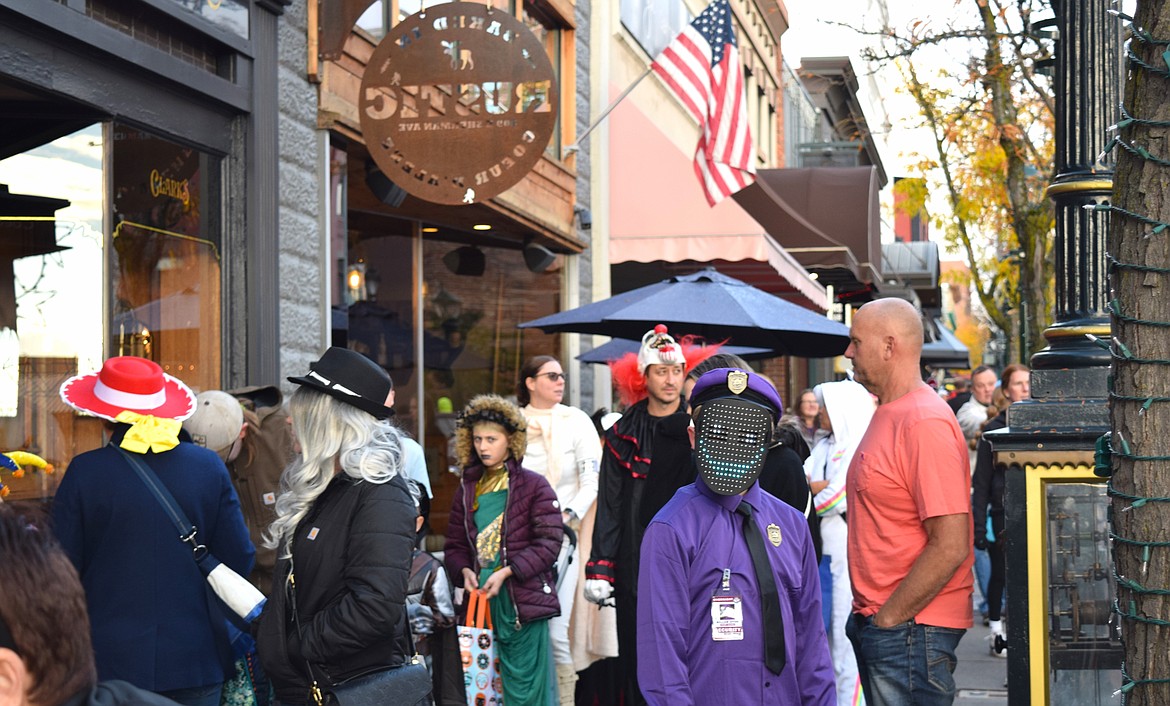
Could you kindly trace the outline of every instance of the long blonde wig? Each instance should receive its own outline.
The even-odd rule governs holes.
[[[353,478],[379,484],[387,482],[403,471],[403,456],[400,432],[387,420],[379,420],[368,413],[308,387],[299,387],[289,400],[289,409],[296,437],[302,452],[283,472],[281,478],[281,492],[276,501],[276,518],[265,533],[264,546],[280,550],[282,558],[290,556],[294,531],[318,497],[322,494],[335,474],[335,465],[339,463],[341,471]]]

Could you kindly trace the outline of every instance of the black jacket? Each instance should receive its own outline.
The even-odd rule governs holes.
[[[991,445],[985,438],[981,437],[977,447],[977,460],[972,479],[972,503],[974,531],[974,537],[978,538],[986,534],[986,522],[989,514],[996,538],[999,542],[1004,526],[1004,507],[1005,467],[994,463]],[[983,429],[984,433],[1006,427],[1006,411],[987,423]]]
[[[332,480],[296,530],[291,567],[295,569],[295,589],[289,587],[290,560],[286,558],[277,559],[273,589],[258,624],[257,647],[264,668],[273,683],[277,699],[285,704],[310,704],[308,663],[312,663],[312,674],[320,684],[334,683],[378,668],[401,665],[411,651],[405,632],[405,601],[415,535],[416,511],[401,475],[384,484],[374,484],[339,474]],[[299,626],[292,619],[291,598],[294,589]]]

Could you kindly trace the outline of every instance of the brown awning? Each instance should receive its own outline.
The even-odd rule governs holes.
[[[878,173],[875,167],[831,167],[768,169],[760,171],[756,182],[734,195],[735,200],[778,241],[781,246],[809,271],[845,270],[856,283],[879,286],[882,280]]]
[[[624,101],[610,115],[610,264],[659,262],[686,265],[689,272],[709,264],[728,275],[742,279],[763,290],[791,298],[800,304],[825,312],[829,304],[824,287],[812,279],[807,271],[770,236],[769,231],[729,198],[711,208],[704,197],[689,154],[685,153],[630,101]]]

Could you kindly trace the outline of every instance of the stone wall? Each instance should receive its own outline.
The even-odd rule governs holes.
[[[318,358],[327,344],[327,323],[324,319],[325,286],[322,263],[326,261],[324,237],[319,216],[323,141],[316,130],[317,88],[307,80],[307,3],[292,3],[281,18],[278,42],[279,70],[279,186],[280,351],[281,383],[288,393],[292,388],[283,380],[287,375],[305,373],[310,362]]]

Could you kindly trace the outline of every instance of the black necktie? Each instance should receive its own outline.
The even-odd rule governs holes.
[[[744,533],[760,588],[763,625],[765,640],[765,664],[772,673],[779,674],[785,665],[785,642],[782,616],[778,592],[773,571],[761,533],[753,518],[753,507],[746,501],[741,501],[735,512],[744,516]]]

